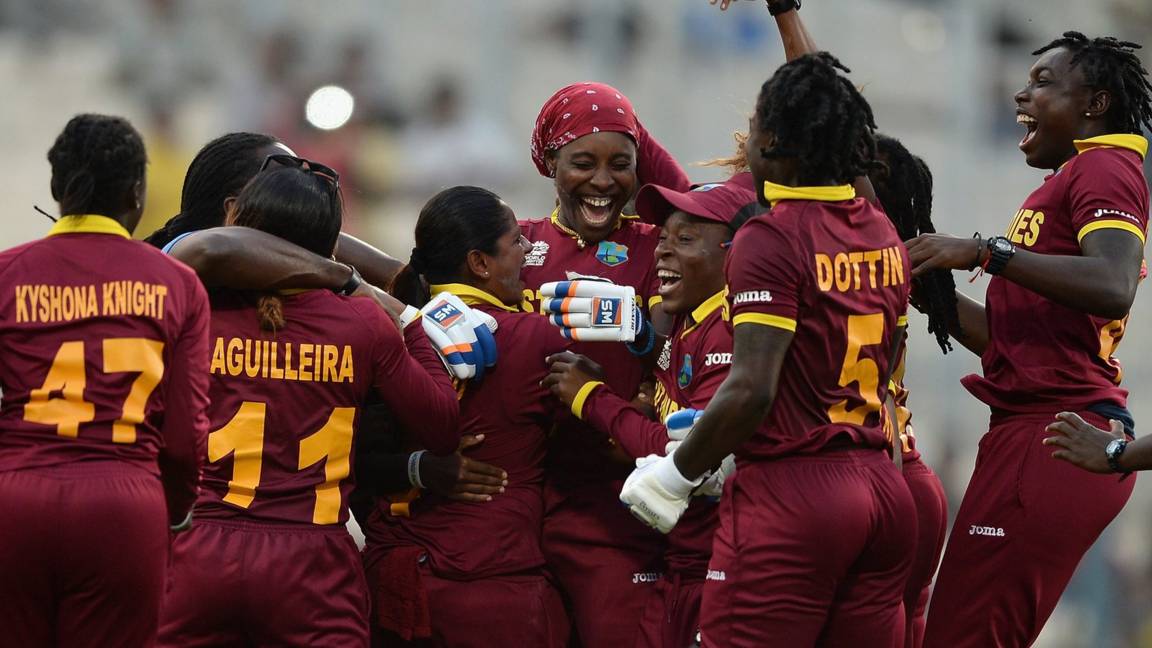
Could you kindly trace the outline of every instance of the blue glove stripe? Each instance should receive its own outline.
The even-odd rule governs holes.
[[[478,345],[483,362],[477,365],[490,367],[496,365],[497,355],[497,349],[494,337],[491,331],[484,325],[475,327],[474,331],[477,338]]]
[[[560,281],[562,282],[557,282],[555,290],[555,297],[561,298],[570,296],[569,293],[572,289],[572,281]]]

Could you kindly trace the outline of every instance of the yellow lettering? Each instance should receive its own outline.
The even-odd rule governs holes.
[[[138,316],[145,315],[145,288],[143,282],[132,282],[132,314]]]
[[[246,339],[244,342],[244,368],[245,374],[252,379],[258,375],[260,368],[260,347],[259,343],[253,344],[253,341]]]
[[[833,284],[833,263],[827,254],[816,254],[815,259],[817,274],[817,280],[819,289],[825,292],[831,289]]]
[[[905,282],[903,265],[902,262],[902,257],[898,249],[894,248],[888,248],[890,256],[892,260],[892,276],[894,285],[899,285]]]
[[[242,356],[243,344],[241,340],[237,338],[231,338],[228,343],[227,348],[227,369],[230,376],[239,376],[243,368],[243,360]]]
[[[62,308],[61,301],[61,288],[58,286],[49,286],[50,299],[49,316],[48,321],[60,321]]]
[[[262,378],[268,378],[269,374],[268,358],[270,343],[267,341],[260,341],[261,349],[260,373]]]
[[[314,345],[303,343],[299,345],[299,355],[298,368],[300,380],[313,380],[313,375],[311,369],[313,362]]]
[[[339,376],[339,382],[348,382],[350,383],[354,381],[354,373],[352,349],[350,345],[343,346]]]
[[[113,288],[114,284],[110,282],[106,282],[101,285],[102,291],[102,315],[107,316],[111,316],[116,315],[114,308]]]
[[[284,378],[288,380],[299,380],[298,372],[292,366],[292,343],[285,343],[285,357]]]
[[[1008,229],[1006,233],[1010,239],[1013,234],[1019,227],[1020,221],[1026,210],[1020,208],[1016,213],[1011,224]]]
[[[834,260],[834,268],[837,291],[844,292],[850,288],[851,270],[848,260],[848,256],[844,253],[838,253]]]
[[[210,373],[222,375],[225,373],[225,364],[224,341],[222,337],[217,337],[214,346],[210,368]]]
[[[860,268],[860,264],[863,260],[864,256],[862,252],[853,252],[849,254],[849,262],[852,264],[854,281],[853,286],[855,290],[859,290],[861,287]]]
[[[163,285],[156,285],[156,293],[158,298],[156,319],[163,320],[164,312],[164,303],[167,292],[167,287]]]
[[[269,362],[270,366],[269,373],[269,377],[275,379],[285,379],[285,370],[277,365],[277,356],[279,344],[276,342],[271,342],[271,357]]]
[[[875,289],[879,287],[876,280],[876,262],[880,260],[882,256],[881,250],[871,250],[863,253],[863,260],[867,264],[869,275],[869,284],[871,288]]]
[[[16,314],[16,321],[19,323],[28,321],[28,310],[25,301],[25,296],[29,291],[28,286],[24,285],[17,285],[15,288]]]
[[[323,347],[323,371],[321,379],[326,382],[335,382],[338,378],[338,369],[337,365],[338,361],[339,353],[336,347],[332,345],[325,344]]]
[[[115,282],[116,300],[116,310],[118,315],[123,315],[128,313],[128,297],[126,287],[127,281],[120,281]]]
[[[94,317],[97,315],[98,311],[96,300],[96,289],[95,285],[89,285],[86,291],[87,295],[85,311],[85,317]]]
[[[66,322],[75,318],[75,296],[73,287],[69,286],[65,286],[61,288],[61,319]]]
[[[1045,218],[1043,212],[1036,212],[1031,220],[1028,231],[1023,238],[1024,245],[1030,246],[1034,245],[1039,237],[1040,227],[1043,223]]]
[[[43,322],[48,321],[50,313],[50,301],[47,286],[42,285],[38,285],[34,287],[38,294],[39,308],[39,321]]]

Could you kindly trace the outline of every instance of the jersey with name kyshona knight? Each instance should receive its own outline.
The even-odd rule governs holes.
[[[160,475],[156,457],[165,452],[176,464],[176,447],[194,454],[205,431],[207,298],[198,279],[188,268],[143,243],[130,240],[127,231],[114,220],[98,215],[63,216],[47,237],[0,253],[0,384],[4,393],[0,418],[0,472],[48,466],[110,460]],[[194,456],[181,456],[178,463],[192,463]],[[186,484],[189,495],[194,492],[194,482]]]
[[[1059,304],[1000,276],[989,281],[985,303],[989,328],[989,343],[982,357],[983,376],[969,374],[962,382],[972,394],[995,409],[1019,412],[1042,412],[1085,407],[1099,402],[1125,406],[1128,392],[1119,386],[1123,373],[1114,353],[1125,331],[1127,319],[1110,320]],[[1109,135],[1075,142],[1080,153],[1051,175],[1024,202],[1005,234],[1020,250],[1053,255],[1082,255],[1081,242],[1090,233],[1106,229],[1127,232],[1144,243],[1148,220],[1149,195],[1141,164],[1148,142],[1138,135]]]
[[[725,267],[736,337],[742,326],[772,326],[794,333],[780,374],[777,392],[769,412],[753,436],[736,453],[742,458],[769,458],[792,454],[817,452],[831,443],[883,448],[889,445],[880,416],[881,381],[887,381],[895,330],[903,324],[909,290],[908,255],[888,218],[846,185],[834,187],[788,187],[766,183],[764,194],[773,205],[772,211],[749,220],[737,233]]]
[[[260,330],[256,295],[227,290],[213,292],[210,342],[210,434],[197,517],[324,525],[346,523],[353,443],[364,399],[373,388],[414,440],[437,453],[452,452],[458,443],[458,407],[452,383],[419,326],[408,326],[404,338],[373,300],[339,296],[321,289],[281,297],[286,325],[275,332]]]

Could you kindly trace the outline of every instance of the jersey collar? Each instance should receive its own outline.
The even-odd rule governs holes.
[[[470,306],[479,305],[490,305],[509,312],[518,312],[517,308],[506,305],[494,296],[487,292],[470,285],[459,283],[450,283],[446,284],[435,284],[430,286],[430,290],[433,295],[446,291],[455,295]]]
[[[857,196],[854,187],[849,184],[833,186],[787,186],[765,181],[763,192],[764,196],[773,208],[780,200],[808,200],[828,202],[834,202],[850,200]]]
[[[681,339],[700,325],[707,318],[718,309],[722,309],[722,315],[726,321],[728,318],[728,304],[727,300],[728,290],[725,288],[707,299],[691,312],[689,316],[690,325],[680,334]]]
[[[563,224],[559,218],[559,207],[555,208],[550,217],[551,224],[565,234],[577,241],[578,247],[583,249],[587,244],[579,233]],[[621,214],[614,227],[614,231],[618,231],[627,220],[638,220],[640,216]]]
[[[1112,148],[1121,148],[1133,151],[1139,154],[1142,159],[1146,157],[1149,146],[1148,140],[1141,135],[1131,134],[1108,134],[1081,140],[1073,140],[1074,145],[1079,153],[1095,148],[1107,147]]]
[[[131,238],[129,232],[117,221],[107,216],[90,214],[82,215],[66,215],[59,218],[49,231],[47,236],[52,236],[64,234],[90,233],[115,235],[127,239]]]

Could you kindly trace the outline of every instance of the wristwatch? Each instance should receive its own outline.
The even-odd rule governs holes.
[[[986,244],[990,255],[988,260],[984,269],[988,274],[996,275],[1000,274],[1016,252],[1016,248],[1009,239],[1001,236],[989,238]]]
[[[351,273],[349,278],[345,283],[345,284],[335,291],[338,294],[346,296],[352,295],[359,287],[363,281],[359,273],[354,266],[347,264],[343,264],[350,269]]]
[[[1115,473],[1125,472],[1119,464],[1120,457],[1125,450],[1128,443],[1125,439],[1114,439],[1107,444],[1105,449],[1105,453],[1109,467]]]
[[[801,0],[767,0],[767,5],[770,13],[773,17],[794,9],[799,10],[801,6]]]

